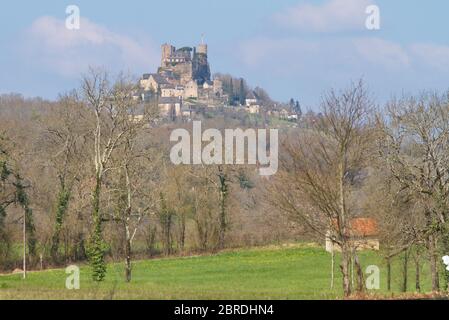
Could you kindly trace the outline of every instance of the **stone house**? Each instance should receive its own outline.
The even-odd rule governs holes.
[[[244,107],[243,107],[246,112],[250,114],[259,114],[260,112],[260,106],[258,105],[252,105]]]
[[[349,233],[351,244],[357,251],[364,250],[374,250],[378,251],[380,248],[380,243],[378,237],[378,230],[377,223],[374,219],[370,218],[355,218],[349,221]],[[336,251],[340,252],[341,250],[340,246],[332,241],[330,235],[332,231],[328,230],[325,242],[326,251],[329,252]]]
[[[161,90],[163,86],[169,85],[169,83],[166,79],[166,78],[158,74],[144,74],[141,80],[140,81],[140,87],[145,91],[152,91],[157,93]]]
[[[158,105],[161,115],[163,116],[174,120],[175,119],[182,116],[182,97],[160,97],[158,101]]]
[[[185,99],[194,98],[198,98],[198,85],[196,81],[194,80],[190,80],[185,86],[184,93],[184,97]]]
[[[257,105],[258,103],[258,99],[256,93],[254,91],[250,91],[247,95],[245,100],[246,106]]]
[[[169,84],[171,85],[165,85],[161,87],[161,97],[183,97],[185,89],[184,86],[178,85],[173,85]]]

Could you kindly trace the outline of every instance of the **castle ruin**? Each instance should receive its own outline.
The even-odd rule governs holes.
[[[144,74],[140,81],[140,90],[139,95],[144,101],[146,97],[157,97],[160,101],[164,101],[164,109],[170,109],[169,100],[174,105],[183,105],[184,101],[191,103],[195,103],[209,105],[218,105],[228,100],[223,93],[223,89],[222,82],[218,79],[211,80],[211,72],[208,60],[208,44],[202,43],[196,47],[185,47],[177,48],[170,44],[165,43],[161,47],[161,61],[156,74],[152,73]]]

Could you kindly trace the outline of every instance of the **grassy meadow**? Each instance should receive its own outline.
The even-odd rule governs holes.
[[[81,266],[81,290],[69,290],[65,288],[66,275],[64,269],[29,273],[27,279],[23,280],[21,274],[0,276],[0,299],[337,299],[342,298],[341,281],[337,257],[335,289],[330,290],[331,255],[319,247],[308,245],[288,245],[276,247],[269,247],[228,251],[216,255],[146,260],[133,262],[133,278],[131,283],[124,283],[124,266],[120,263],[109,264],[106,280],[101,285],[91,281],[89,267]],[[402,275],[399,260],[394,260],[392,279],[392,292],[386,291],[386,266],[378,252],[366,251],[359,254],[364,267],[376,264],[381,270],[381,289],[369,293],[385,296],[400,294]],[[430,291],[430,279],[427,265],[423,265],[422,286],[424,292]],[[410,260],[409,275],[409,291],[414,292],[415,277],[413,265]]]

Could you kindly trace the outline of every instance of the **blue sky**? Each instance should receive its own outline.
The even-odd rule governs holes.
[[[105,67],[113,71],[126,70],[137,76],[155,70],[159,62],[159,46],[166,41],[178,46],[199,44],[203,32],[209,47],[209,57],[213,72],[224,72],[246,78],[251,85],[264,87],[275,99],[287,101],[290,97],[298,98],[306,108],[316,106],[324,90],[343,87],[362,76],[379,101],[383,102],[393,95],[418,92],[425,89],[449,90],[449,2],[444,0],[422,1],[398,0],[234,0],[108,1],[57,1],[43,0],[34,2],[17,0],[2,4],[0,14],[0,93],[18,92],[28,96],[41,96],[54,99],[60,93],[77,87],[81,76],[89,65]],[[65,27],[66,5],[77,5],[81,11],[81,30],[69,32]],[[366,6],[374,4],[380,8],[381,20],[380,31],[370,31],[365,28]]]

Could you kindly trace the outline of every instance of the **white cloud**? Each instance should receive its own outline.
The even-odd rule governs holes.
[[[393,71],[404,69],[410,67],[410,59],[408,51],[398,44],[378,38],[366,37],[356,38],[329,38],[318,40],[304,40],[297,38],[274,39],[270,38],[258,38],[245,42],[241,47],[241,55],[243,63],[251,68],[266,66],[276,72],[295,72],[303,70],[310,70],[311,66],[322,68],[328,68],[330,72],[337,69],[344,70],[362,70],[366,67],[374,67],[380,70]]]
[[[440,45],[432,44],[425,44],[421,43],[419,44],[415,44],[410,46],[410,50],[414,57],[419,61],[434,68],[440,69],[449,70],[449,46]]]
[[[297,69],[303,66],[308,56],[314,56],[320,52],[321,47],[319,43],[317,42],[289,38],[285,39],[276,39],[261,37],[245,42],[241,47],[241,56],[245,65],[256,68],[264,65],[280,68],[284,68],[288,71],[292,71],[291,68]]]
[[[153,67],[158,62],[158,51],[146,41],[139,41],[119,33],[115,33],[104,27],[96,24],[85,18],[81,18],[81,28],[77,30],[68,30],[65,26],[65,21],[47,16],[37,18],[26,32],[23,47],[24,54],[46,68],[65,76],[78,76],[87,69],[88,65],[103,66],[112,70],[125,70],[145,72],[147,68]]]
[[[353,41],[355,49],[362,59],[368,63],[394,70],[410,66],[410,57],[406,50],[399,44],[378,38],[358,38]]]
[[[325,32],[335,32],[349,30],[361,30],[365,28],[365,23],[367,16],[365,12],[367,7],[373,3],[373,1],[367,0],[330,0],[321,5],[301,4],[288,8],[282,12],[275,14],[274,19],[276,23],[282,26],[299,30],[300,31]]]
[[[318,98],[324,89],[333,87],[339,88],[352,80],[356,80],[361,77],[367,81],[379,98],[385,101],[392,95],[405,91],[417,92],[424,89],[441,90],[447,90],[449,78],[449,46],[438,44],[424,43],[405,44],[376,37],[352,37],[339,35],[328,37],[306,37],[294,36],[278,38],[270,37],[260,37],[247,40],[240,45],[239,56],[243,71],[257,79],[264,79],[268,89],[272,82],[278,83],[281,91],[291,95],[295,94],[311,97],[307,102],[311,105],[318,103]]]

